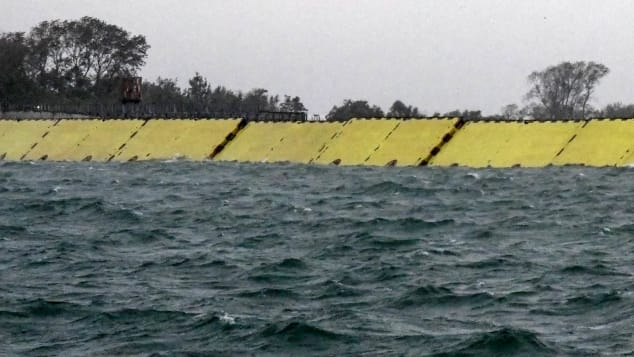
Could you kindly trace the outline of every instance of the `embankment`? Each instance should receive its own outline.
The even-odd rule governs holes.
[[[390,118],[354,119],[344,122],[284,122],[246,121],[240,118],[228,119],[96,119],[0,120],[0,159],[7,160],[99,161],[99,162],[173,159],[257,162],[286,162],[349,165],[402,166],[537,167],[555,165],[624,166],[634,163],[634,119],[596,119],[584,121],[464,121],[458,118],[394,119]]]

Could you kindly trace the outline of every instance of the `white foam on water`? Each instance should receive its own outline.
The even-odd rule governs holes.
[[[230,316],[230,315],[225,312],[224,311],[223,315],[219,316],[219,320],[230,325],[234,325],[235,323],[235,317]]]

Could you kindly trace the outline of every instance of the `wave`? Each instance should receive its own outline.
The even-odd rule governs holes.
[[[378,238],[372,238],[369,243],[381,249],[394,248],[406,247],[415,246],[419,244],[421,240],[417,238],[407,239],[403,239],[384,237]]]
[[[285,258],[280,261],[267,265],[261,268],[264,271],[288,271],[307,270],[308,266],[303,259],[295,258]]]
[[[0,237],[7,236],[21,235],[22,234],[26,232],[27,232],[27,227],[20,225],[4,225],[0,224]]]
[[[106,239],[100,239],[99,242],[104,243],[109,243],[115,245],[121,245],[126,246],[138,244],[163,243],[174,241],[177,237],[166,229],[162,228],[152,228],[148,227],[146,228],[126,228],[110,231],[104,238]]]
[[[85,306],[73,303],[62,301],[39,299],[25,302],[20,305],[20,312],[23,316],[32,318],[51,317],[66,315],[76,315],[78,312],[85,311]]]
[[[521,356],[544,356],[561,355],[562,351],[552,347],[540,340],[537,334],[528,330],[505,327],[497,330],[486,332],[473,334],[466,340],[451,348],[446,351],[435,354],[435,356]]]
[[[320,283],[310,286],[309,289],[316,300],[335,299],[340,299],[358,297],[364,295],[365,291],[349,285],[341,281],[329,279]]]
[[[240,292],[235,295],[242,298],[265,299],[293,299],[298,297],[298,294],[289,289],[279,288],[261,288],[263,289],[249,290]]]
[[[363,231],[370,231],[374,232],[380,230],[393,230],[397,232],[410,233],[419,233],[426,230],[445,228],[449,226],[452,226],[457,222],[453,219],[449,218],[434,220],[430,220],[412,217],[396,218],[390,218],[379,217],[366,220],[351,220],[352,225],[355,229]]]
[[[622,300],[622,295],[617,291],[610,291],[592,294],[585,294],[577,296],[572,297],[565,300],[565,305],[570,306],[568,307],[582,308],[599,307],[605,305],[609,305],[623,301]]]
[[[398,194],[423,195],[431,190],[424,187],[417,182],[411,184],[412,185],[390,180],[372,184],[366,187],[361,188],[357,192],[358,194],[367,195],[389,194],[393,195]]]
[[[520,259],[516,255],[505,254],[505,255],[490,257],[475,261],[462,262],[456,263],[456,267],[475,269],[482,269],[509,268],[520,267],[531,268],[535,266],[535,263],[528,261],[524,261]]]
[[[584,179],[577,179],[579,169],[514,170],[417,168],[400,169],[173,162],[86,164],[40,162],[3,165],[0,174],[0,338],[12,354],[55,355],[170,355],[174,354],[317,355],[559,355],[577,351],[615,355],[631,352],[632,300],[631,270],[633,181],[628,180],[629,171],[583,169]],[[512,323],[514,327],[494,327]]]
[[[45,199],[40,198],[15,202],[19,205],[16,209],[18,213],[32,215],[38,214],[50,217],[72,217],[79,221],[97,221],[102,222],[110,220],[119,222],[130,223],[140,223],[140,218],[139,213],[131,209],[120,207],[107,203],[103,199],[96,197],[69,197],[65,198]]]
[[[601,263],[597,263],[590,266],[584,265],[580,265],[576,264],[567,266],[559,270],[559,273],[566,275],[586,275],[609,276],[630,276],[632,275],[624,272],[620,272],[606,265]]]
[[[442,305],[449,305],[453,306],[467,304],[472,305],[476,304],[481,305],[488,302],[493,302],[495,299],[490,293],[483,292],[460,294],[456,293],[450,289],[444,287],[440,287],[432,285],[425,285],[409,291],[400,296],[393,302],[392,306],[396,308],[405,308],[425,306],[432,308]]]
[[[357,336],[346,334],[315,325],[307,321],[288,321],[270,324],[260,331],[259,336],[267,341],[266,345],[261,348],[263,350],[269,350],[281,347],[283,351],[288,351],[299,347],[303,349],[309,349],[313,351],[321,351],[329,349],[335,344],[346,343],[344,344],[357,343],[359,340]]]

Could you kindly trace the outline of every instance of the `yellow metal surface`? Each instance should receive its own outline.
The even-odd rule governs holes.
[[[274,146],[267,156],[267,160],[271,162],[280,161],[284,161],[302,163],[309,163],[315,158],[333,136],[342,129],[343,124],[338,122],[328,123],[320,123],[315,122],[311,123],[293,123],[286,132],[285,135],[278,144]]]
[[[129,120],[98,120],[93,122],[94,126],[85,140],[81,141],[74,151],[69,155],[71,160],[82,160],[88,157],[93,161],[109,161],[131,137],[141,126],[146,121],[142,120],[131,119]]]
[[[242,119],[207,119],[205,120],[195,120],[189,125],[187,133],[177,142],[177,149],[184,151],[188,159],[195,160],[203,160],[209,158],[216,147],[224,142],[229,134],[235,133]]]
[[[0,154],[6,160],[19,160],[37,146],[49,132],[50,129],[58,120],[10,120],[1,122],[3,136],[0,139]]]
[[[507,124],[480,122],[469,122],[464,125],[431,161],[429,165],[440,166],[445,166],[456,165],[476,167],[485,167],[491,164],[491,161],[507,140],[508,130]]]
[[[47,160],[57,161],[72,160],[77,161],[82,160],[85,156],[81,156],[76,155],[78,146],[87,138],[90,132],[94,130],[96,123],[100,120],[60,120],[58,123],[51,127],[49,132],[45,137],[41,139],[37,146],[28,152],[24,159],[29,160],[36,160],[44,158]]]
[[[216,120],[204,119],[196,120],[186,119],[172,120],[152,119],[139,129],[138,133],[126,143],[114,159],[118,161],[139,160],[184,158],[191,160],[201,160],[209,158],[216,147],[224,142],[226,137],[238,127],[241,119],[220,119]]]
[[[0,121],[0,141],[5,135],[5,134],[13,128],[17,122],[17,120],[3,119],[1,120]]]
[[[433,149],[441,144],[444,136],[453,132],[458,119],[457,118],[447,119],[423,119],[419,120],[415,119],[400,121],[396,128],[379,148],[376,152],[372,154],[366,164],[375,165],[385,165],[396,160],[395,165],[400,166],[410,166],[420,164],[422,160],[428,157]]]
[[[509,131],[511,135],[503,148],[498,153],[497,157],[492,166],[497,167],[507,167],[518,165],[525,167],[542,167],[552,163],[557,154],[573,139],[575,134],[584,123],[579,122],[565,121],[558,122],[545,122],[513,123],[514,130]]]
[[[578,130],[575,137],[553,161],[555,165],[574,164],[580,164],[592,166],[611,166],[628,164],[633,162],[632,151],[634,148],[634,120],[591,120],[582,128]]]
[[[308,123],[252,122],[239,132],[240,119],[216,120],[0,120],[0,156],[7,160],[80,160],[89,159],[93,161],[163,159],[182,157],[192,160],[206,160],[218,147],[227,146],[214,158],[218,160],[314,162],[328,164],[336,161],[344,165],[385,165],[392,162],[398,165],[417,165],[433,151],[441,150],[431,159],[430,165],[441,166],[457,165],[475,167],[539,167],[548,165],[579,164],[595,166],[634,165],[634,120],[592,120],[588,122],[559,121],[555,122],[468,122],[459,130],[455,130],[456,119],[397,120],[393,119],[354,119],[346,123]],[[449,141],[441,145],[444,135],[454,133]],[[227,137],[237,132],[237,136],[227,144]]]
[[[238,134],[214,159],[221,161],[267,162],[272,152],[281,142],[298,124],[290,122],[251,122],[244,128]]]
[[[391,119],[352,119],[344,125],[341,131],[330,141],[326,145],[325,150],[313,161],[317,163],[328,164],[336,162],[342,165],[360,165],[364,164],[386,139],[386,138],[402,121]]]
[[[530,167],[537,167],[549,165],[557,155],[568,143],[583,123],[570,121],[550,122],[538,122],[469,122],[449,141],[431,161],[431,165],[440,166],[456,165],[475,167],[511,167],[515,166]]]

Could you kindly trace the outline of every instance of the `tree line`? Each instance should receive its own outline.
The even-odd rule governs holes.
[[[513,120],[528,119],[584,119],[592,117],[634,118],[634,104],[625,104],[618,102],[609,104],[602,108],[595,108],[590,104],[594,93],[601,79],[609,73],[609,69],[605,65],[593,62],[578,61],[576,62],[563,62],[557,65],[550,66],[543,70],[533,72],[527,77],[530,87],[524,98],[525,106],[521,107],[517,104],[510,104],[501,108],[500,113],[486,117],[493,119]],[[342,106],[334,106],[327,117],[334,119],[340,118],[344,119],[352,117],[383,117],[383,111],[377,106],[369,104],[365,101],[345,100]],[[405,105],[398,99],[392,106],[387,114],[388,117],[413,117],[424,115],[415,107]],[[484,118],[480,110],[455,110],[444,113],[435,112],[431,116],[455,117],[459,116],[468,119],[477,119]]]
[[[57,20],[41,22],[27,33],[17,32],[0,34],[0,105],[13,104],[113,104],[121,101],[121,79],[136,76],[146,61],[150,46],[143,35],[133,35],[119,27],[91,17],[83,17],[78,20]],[[307,111],[299,96],[271,95],[267,89],[257,88],[245,93],[228,89],[223,86],[212,87],[202,75],[197,73],[188,81],[189,87],[181,89],[175,79],[161,78],[143,83],[143,102],[147,104],[168,104],[177,107],[186,107],[190,110],[234,113],[245,112],[274,111],[299,112]]]
[[[525,106],[520,108],[518,104],[510,104],[503,107],[497,117],[504,119],[520,119],[524,118],[547,119],[584,119],[592,117],[612,117],[629,118],[634,117],[634,104],[625,104],[618,102],[609,104],[602,108],[596,108],[589,104],[601,79],[610,73],[608,66],[594,62],[576,61],[578,62],[563,62],[557,65],[550,66],[540,71],[534,71],[527,77],[530,87],[529,91],[524,95]]]
[[[158,104],[167,103],[179,106],[188,107],[201,112],[220,112],[231,113],[268,111],[273,112],[303,112],[307,111],[299,96],[284,95],[282,99],[279,95],[271,95],[265,88],[255,88],[245,93],[228,89],[223,86],[212,87],[206,78],[197,73],[188,81],[189,88],[181,89],[175,79],[163,78],[159,77],[155,82],[143,82],[143,102],[150,104]]]
[[[91,17],[84,17],[78,20],[68,21],[55,20],[41,22],[28,33],[5,33],[0,36],[0,97],[3,102],[14,103],[54,102],[61,103],[79,102],[93,100],[116,100],[119,88],[120,78],[134,76],[145,63],[149,47],[144,36],[138,35],[134,36],[121,28]]]
[[[15,104],[81,104],[92,103],[113,104],[120,100],[122,78],[136,76],[146,61],[150,47],[143,35],[133,35],[122,28],[91,17],[83,17],[78,20],[61,20],[43,21],[29,31],[0,34],[0,105]],[[524,105],[510,104],[503,107],[500,112],[488,117],[507,120],[528,119],[583,119],[591,117],[634,117],[634,104],[612,103],[602,108],[592,107],[591,102],[599,81],[611,72],[605,65],[593,62],[578,61],[561,63],[528,74],[529,91],[523,97]],[[266,88],[256,88],[246,92],[232,90],[220,85],[212,86],[204,76],[196,72],[188,81],[186,89],[179,87],[176,79],[164,78],[143,82],[143,103],[161,105],[168,104],[204,112],[225,112],[230,113],[272,111],[293,112],[308,112],[299,96],[270,94]],[[386,112],[365,100],[344,99],[341,104],[334,105],[326,116],[327,120],[346,120],[353,117],[421,117],[427,114],[414,106],[397,99]],[[483,118],[481,110],[457,110],[443,113],[435,112],[429,116],[459,116],[470,119]]]

